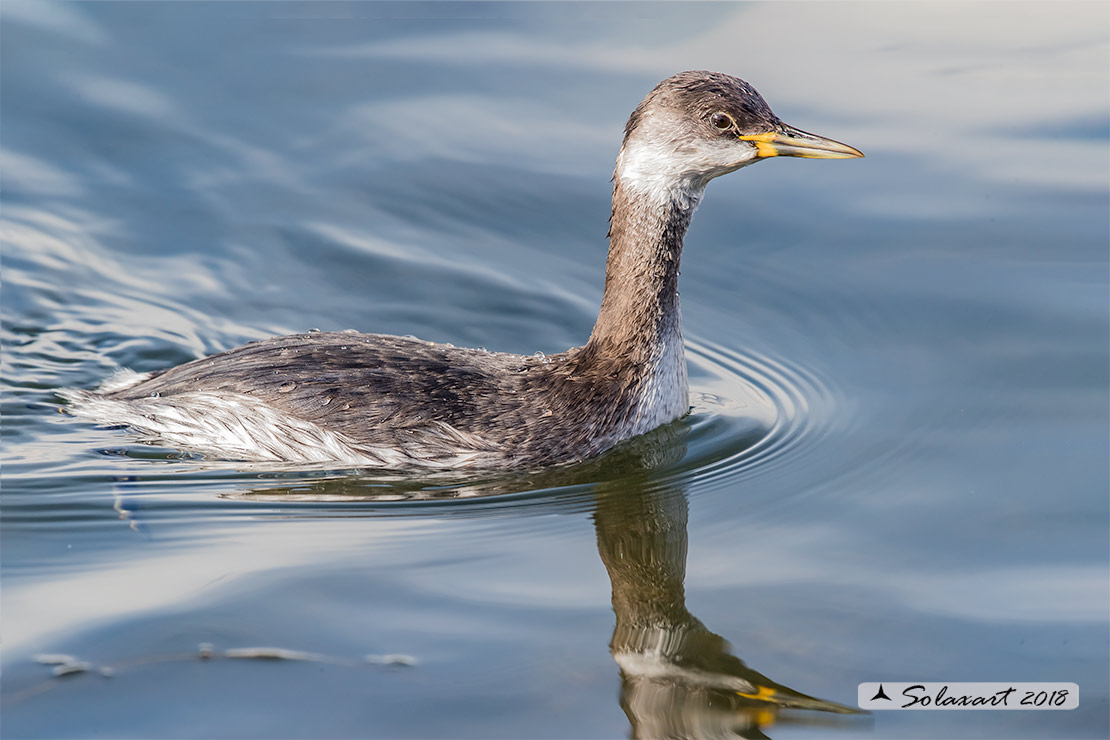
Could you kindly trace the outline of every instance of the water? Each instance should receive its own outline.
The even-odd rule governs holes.
[[[736,734],[777,737],[1106,737],[1108,733],[1107,10],[1099,4],[531,5],[523,4],[4,3],[2,25],[4,338],[3,727],[6,737],[596,737]],[[690,418],[596,462],[548,474],[412,480],[352,471],[233,465],[149,446],[57,413],[56,387],[91,387],[119,366],[154,370],[275,333],[354,328],[529,354],[558,352],[586,338],[601,294],[611,168],[625,117],[654,82],[682,68],[715,68],[749,78],[786,122],[860,146],[869,157],[853,162],[771,161],[713,183],[688,238],[681,285],[695,408]],[[859,681],[1076,681],[1081,705],[1074,712],[930,712],[847,715],[797,709],[774,712],[734,694],[711,697],[679,681],[634,679],[628,647],[667,637],[668,660],[851,706]],[[58,678],[34,656],[47,653],[83,670]]]

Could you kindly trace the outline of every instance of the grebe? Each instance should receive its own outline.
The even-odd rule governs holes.
[[[648,94],[629,117],[615,168],[605,285],[598,318],[586,345],[547,357],[488,352],[393,336],[352,332],[315,332],[267,339],[155,373],[118,375],[95,391],[63,390],[71,413],[111,425],[126,425],[154,442],[230,460],[336,464],[385,468],[534,468],[586,459],[688,413],[689,404],[677,285],[684,236],[709,180],[768,157],[849,158],[864,156],[853,147],[792,128],[779,120],[756,90],[743,80],[720,73],[690,70],[665,79]]]

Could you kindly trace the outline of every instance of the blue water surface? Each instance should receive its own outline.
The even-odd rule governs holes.
[[[2,713],[4,737],[352,738],[847,737],[1103,738],[1110,734],[1110,532],[1108,10],[1103,3],[564,4],[560,3],[57,3],[6,0],[0,10],[0,225],[3,247]],[[704,67],[750,80],[786,122],[860,147],[868,158],[840,163],[778,158],[713,182],[687,238],[681,285],[694,409],[687,419],[598,460],[556,472],[419,479],[365,471],[235,464],[161,448],[59,413],[58,387],[92,387],[120,367],[152,371],[277,333],[355,328],[520,353],[558,352],[587,338],[602,291],[613,162],[627,115],[660,78]],[[1080,705],[1073,711],[837,713],[864,681],[1075,681]],[[690,675],[731,676],[765,692],[706,692]],[[808,708],[775,708],[795,691],[813,699]],[[627,657],[651,642],[655,663]]]

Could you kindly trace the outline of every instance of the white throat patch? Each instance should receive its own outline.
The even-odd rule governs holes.
[[[691,140],[681,122],[673,122],[664,114],[649,111],[642,119],[636,132],[628,138],[618,155],[615,174],[624,186],[641,193],[657,202],[673,202],[688,208],[696,208],[709,181],[753,162],[757,155],[756,149],[726,138]]]

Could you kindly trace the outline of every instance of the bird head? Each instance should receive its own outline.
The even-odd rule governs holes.
[[[721,73],[689,70],[660,82],[639,104],[628,120],[615,176],[623,185],[660,194],[684,194],[697,200],[709,180],[766,158],[782,156],[822,159],[862,158],[862,152],[846,144],[802,131],[781,121],[759,93],[746,81]]]

